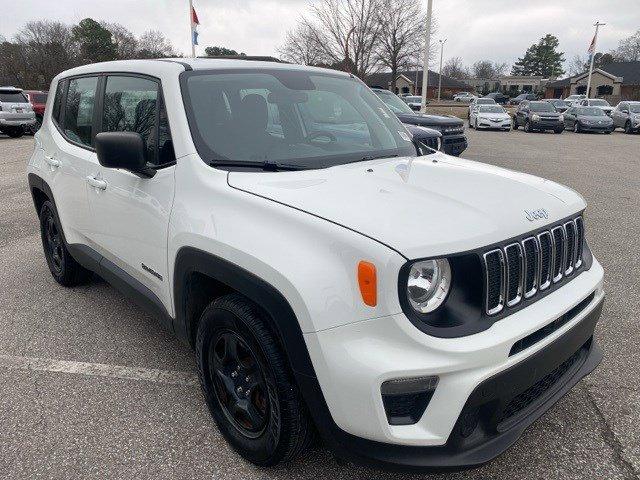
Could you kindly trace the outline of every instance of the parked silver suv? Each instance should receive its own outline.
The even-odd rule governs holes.
[[[34,125],[36,121],[35,114],[31,105],[21,89],[13,87],[0,87],[0,132],[15,138],[22,136],[26,128]]]

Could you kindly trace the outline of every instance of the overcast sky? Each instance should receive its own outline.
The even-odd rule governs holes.
[[[598,51],[607,51],[616,47],[620,40],[634,33],[640,26],[640,0],[434,0],[434,13],[438,23],[438,38],[448,38],[443,57],[460,56],[468,66],[481,58],[511,64],[533,43],[546,33],[557,35],[566,59],[571,60],[575,54],[585,55],[593,34],[593,25],[596,20],[607,23],[599,35]],[[188,16],[188,0],[2,0],[0,20],[0,34],[10,39],[26,21],[44,18],[72,23],[86,17],[120,23],[137,34],[151,29],[163,31],[179,52],[187,54],[190,48]],[[286,33],[314,0],[193,0],[200,19],[200,53],[206,45],[219,45],[256,55],[275,55]]]

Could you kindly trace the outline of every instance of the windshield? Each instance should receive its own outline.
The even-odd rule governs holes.
[[[629,109],[630,112],[633,113],[640,113],[640,104],[630,104]]]
[[[47,98],[47,94],[39,93],[34,93],[36,94],[32,94],[32,98],[35,103],[46,103]]]
[[[262,70],[195,71],[181,74],[181,79],[189,125],[200,156],[209,163],[257,166],[265,163],[302,168],[319,168],[373,158],[397,156],[416,156],[416,150],[407,131],[397,118],[371,90],[358,80],[347,76],[302,71]]]
[[[577,115],[592,116],[603,116],[606,114],[600,108],[594,107],[582,107],[577,109]]]
[[[551,104],[547,102],[531,102],[530,105],[530,110],[534,112],[556,112],[555,107]]]
[[[609,104],[606,100],[600,99],[594,99],[596,100],[591,100],[589,101],[589,105],[594,106],[610,106]]]
[[[0,92],[0,102],[15,103],[28,103],[26,97],[20,92]]]
[[[389,91],[374,91],[378,96],[394,113],[408,113],[413,114],[413,110],[401,99],[396,96],[396,95]],[[416,97],[404,97],[407,99]]]
[[[420,96],[406,96],[408,97],[404,97],[407,102],[414,103],[421,103],[422,99]]]
[[[479,111],[482,113],[505,113],[502,107],[501,107],[497,105],[484,105],[479,107]]]
[[[566,101],[562,100],[553,100],[549,102],[555,106],[556,107],[568,107],[568,103]]]
[[[496,104],[495,100],[491,98],[481,98],[477,99],[477,105],[486,104]]]

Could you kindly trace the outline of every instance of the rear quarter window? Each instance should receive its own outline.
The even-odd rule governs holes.
[[[0,92],[0,102],[13,103],[29,103],[26,97],[23,93],[19,92]]]

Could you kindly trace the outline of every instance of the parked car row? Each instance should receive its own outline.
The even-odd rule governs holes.
[[[14,138],[19,137],[26,133],[34,133],[41,127],[47,96],[47,92],[37,91],[27,91],[11,86],[0,87],[0,132]]]
[[[611,107],[606,101],[598,99],[572,99],[571,103],[560,99],[551,99],[538,101],[522,100],[513,116],[513,120],[502,106],[490,102],[483,98],[478,98],[469,106],[469,127],[478,129],[487,128],[510,130],[511,126],[516,130],[522,126],[525,132],[542,131],[552,131],[557,134],[561,134],[565,129],[570,129],[577,133],[582,132],[597,132],[609,134],[617,128],[621,128],[627,133],[632,133],[640,131],[640,102],[628,101],[622,102],[616,107]]]

